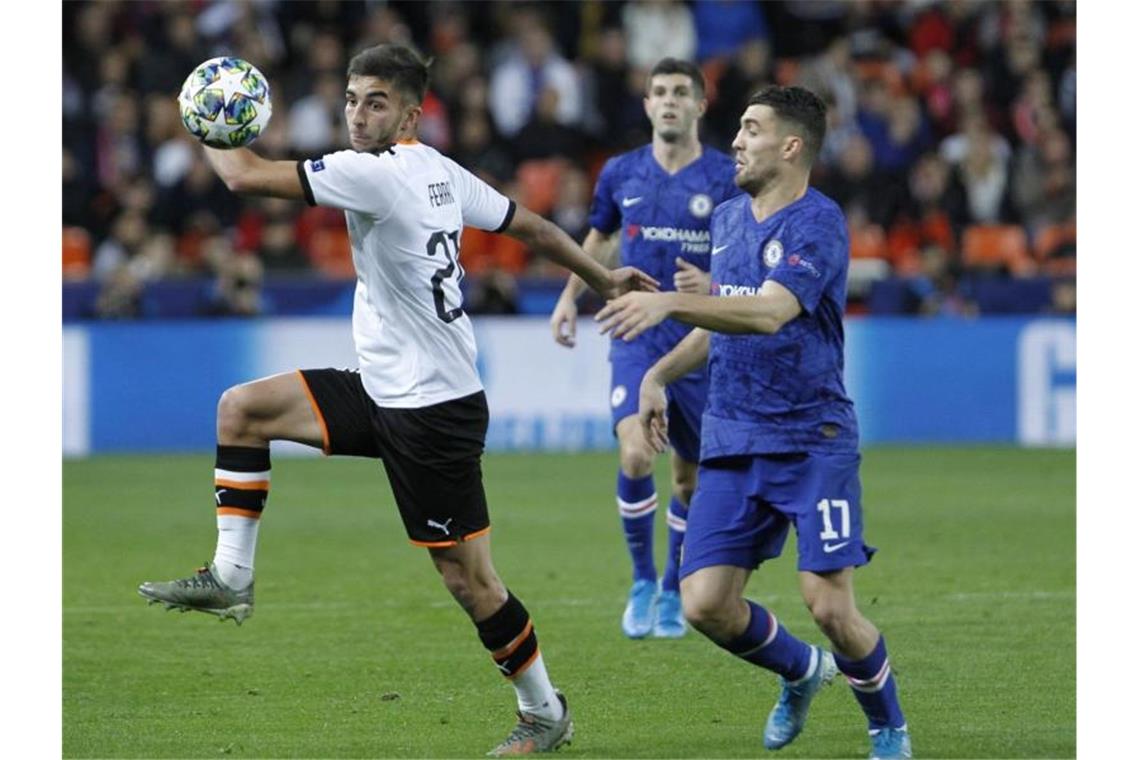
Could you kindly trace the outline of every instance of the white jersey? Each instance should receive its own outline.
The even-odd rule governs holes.
[[[471,322],[461,307],[459,242],[465,223],[484,230],[500,231],[510,223],[516,205],[450,159],[425,144],[398,144],[378,154],[345,150],[297,163],[308,203],[345,209],[357,279],[353,312],[354,340],[364,387],[377,406],[419,408],[470,395],[483,388],[475,366],[476,348]]]

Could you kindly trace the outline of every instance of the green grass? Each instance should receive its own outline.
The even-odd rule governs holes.
[[[424,551],[408,544],[379,464],[365,461],[278,458],[258,556],[257,614],[241,628],[200,615],[149,609],[134,592],[138,581],[182,576],[213,554],[212,460],[190,457],[100,457],[64,463],[63,752],[64,757],[478,757],[503,737],[513,722],[513,693],[494,668],[467,619],[444,590]],[[891,448],[866,451],[863,476],[868,538],[881,552],[856,578],[862,609],[885,632],[918,757],[1073,757],[1075,748],[1075,453],[1003,449]],[[576,740],[560,754],[569,757],[763,757],[760,728],[778,690],[775,677],[741,663],[693,633],[680,641],[627,641],[618,628],[629,572],[612,496],[614,454],[563,456],[487,456],[485,464],[497,569],[533,614],[551,676],[569,696],[577,726]],[[778,757],[858,757],[868,751],[864,720],[845,685],[821,693],[804,734]],[[793,633],[822,642],[797,595],[793,541],[783,557],[764,566],[752,579],[748,595],[772,608]],[[664,519],[658,519],[658,554],[664,549]]]

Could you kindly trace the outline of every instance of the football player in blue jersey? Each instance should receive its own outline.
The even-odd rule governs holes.
[[[648,76],[644,106],[652,127],[652,143],[608,160],[599,176],[589,217],[591,228],[582,246],[587,253],[612,265],[617,251],[623,264],[634,264],[662,283],[662,288],[708,294],[709,224],[715,205],[740,193],[733,181],[732,158],[701,144],[697,127],[706,107],[704,79],[699,68],[690,62],[667,58],[657,63]],[[616,487],[617,505],[633,567],[633,582],[622,618],[622,631],[630,638],[682,636],[686,631],[680,603],[678,565],[690,499],[696,482],[701,417],[707,393],[707,375],[702,367],[677,379],[666,392],[673,421],[668,433],[672,447],[672,492],[667,519],[669,547],[660,586],[654,556],[655,515],[658,503],[653,476],[655,453],[637,424],[637,396],[644,372],[688,333],[692,327],[667,319],[632,342],[613,341],[610,353],[612,376],[610,403],[619,447],[619,468]],[[554,340],[570,348],[575,344],[576,299],[586,287],[579,278],[571,276],[551,316]]]
[[[852,571],[870,560],[876,549],[864,543],[856,416],[843,382],[843,322],[849,253],[846,223],[839,206],[807,184],[825,132],[825,106],[816,95],[799,87],[769,87],[750,98],[732,146],[736,162],[735,182],[748,194],[719,205],[712,218],[711,267],[713,296],[681,293],[623,295],[598,312],[602,330],[621,340],[634,340],[669,317],[698,328],[646,372],[640,391],[640,421],[646,438],[661,451],[674,424],[665,389],[707,361],[710,380],[708,404],[703,417],[698,486],[691,505],[681,571],[685,619],[715,643],[744,660],[779,674],[783,691],[766,724],[763,743],[771,750],[787,745],[802,731],[812,697],[840,671],[847,679],[868,720],[873,758],[911,757],[910,741],[882,635],[856,607]],[[746,582],[761,562],[780,555],[791,524],[796,528],[800,589],[811,614],[831,644],[831,651],[804,643],[786,630],[767,609],[743,597]]]

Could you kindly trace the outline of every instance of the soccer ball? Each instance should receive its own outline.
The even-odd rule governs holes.
[[[217,57],[206,61],[196,67],[184,82],[178,99],[182,122],[186,129],[200,141],[209,147],[225,149],[247,146],[264,131],[269,121],[272,109],[269,84],[263,74],[247,61],[233,57]]]

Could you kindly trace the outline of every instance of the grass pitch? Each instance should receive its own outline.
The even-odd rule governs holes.
[[[63,530],[63,756],[69,757],[474,757],[494,746],[513,725],[514,697],[479,643],[473,627],[445,591],[423,550],[408,545],[380,466],[369,461],[276,458],[270,503],[260,533],[256,614],[240,628],[205,615],[149,609],[134,591],[138,582],[184,576],[212,555],[215,540],[211,457],[121,457],[65,462]],[[881,551],[856,577],[862,609],[885,633],[917,755],[921,757],[1071,757],[1075,755],[1075,457],[1073,451],[1026,451],[997,448],[882,448],[865,452],[863,475],[867,539]],[[616,454],[487,456],[484,467],[492,514],[495,560],[503,579],[531,610],[552,678],[568,695],[578,731],[566,757],[774,757],[760,745],[761,725],[778,692],[776,678],[736,660],[693,633],[680,641],[627,641],[618,626],[630,575],[612,492]],[[807,729],[780,757],[866,757],[865,722],[847,686],[836,684],[817,697]],[[765,565],[751,580],[749,595],[772,609],[792,632],[816,644],[823,641],[797,597],[793,539],[780,559]],[[663,514],[656,539],[659,558],[665,547]],[[668,483],[663,460],[657,481],[663,491]]]

